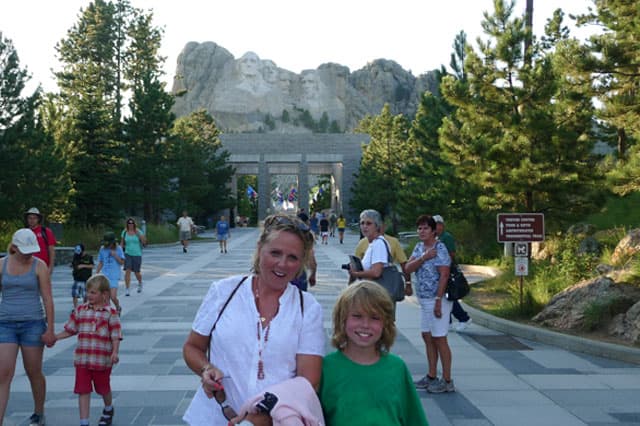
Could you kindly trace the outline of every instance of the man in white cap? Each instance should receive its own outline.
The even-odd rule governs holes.
[[[438,240],[445,244],[448,250],[453,263],[455,260],[455,255],[456,249],[455,244],[455,240],[452,234],[445,230],[444,221],[442,215],[434,215],[433,218],[436,223],[436,233],[438,237]],[[456,318],[459,322],[455,329],[458,332],[465,330],[472,321],[470,317],[457,300],[453,302],[453,305],[451,315]]]
[[[33,207],[24,213],[25,225],[32,230],[36,236],[41,251],[34,253],[34,256],[44,261],[48,267],[50,276],[55,265],[55,250],[56,240],[54,235],[50,228],[42,226],[42,221],[43,217],[37,208]]]

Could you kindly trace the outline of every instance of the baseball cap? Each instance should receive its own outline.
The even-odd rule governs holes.
[[[114,233],[109,231],[109,232],[104,233],[102,243],[104,244],[103,245],[107,246],[116,242],[116,238]]]
[[[434,215],[433,218],[436,223],[444,223],[444,220],[442,216],[440,215]]]
[[[17,247],[19,251],[23,254],[31,254],[36,253],[40,251],[40,247],[37,241],[36,236],[32,230],[24,228],[17,231],[13,235],[11,243]]]

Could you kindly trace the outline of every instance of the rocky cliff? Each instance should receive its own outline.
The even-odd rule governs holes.
[[[216,120],[222,130],[228,132],[269,132],[302,133],[314,131],[350,131],[366,115],[378,115],[384,104],[388,102],[394,114],[402,113],[409,117],[414,115],[423,92],[427,90],[437,93],[437,86],[433,72],[415,77],[394,61],[383,59],[374,60],[359,70],[352,72],[345,66],[331,63],[323,64],[313,70],[305,70],[299,74],[278,67],[273,61],[260,59],[254,52],[247,52],[238,60],[227,50],[213,42],[189,42],[178,57],[172,92],[177,96],[173,112],[179,117],[199,109],[206,109]]]

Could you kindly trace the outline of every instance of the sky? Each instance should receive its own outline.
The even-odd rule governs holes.
[[[214,41],[238,58],[248,51],[254,51],[262,60],[270,59],[280,67],[298,73],[305,69],[314,69],[323,63],[332,62],[347,66],[352,72],[379,58],[392,59],[416,76],[444,65],[448,66],[455,36],[461,29],[467,33],[467,41],[475,46],[475,39],[482,34],[481,23],[484,11],[493,11],[493,0],[334,0],[318,2],[300,0],[131,0],[132,6],[153,11],[155,25],[165,30],[160,54],[166,58],[164,80],[170,90],[179,53],[188,42]],[[12,41],[18,53],[22,67],[26,67],[33,77],[28,87],[41,84],[46,91],[58,91],[51,70],[61,69],[56,57],[55,46],[78,20],[80,9],[90,4],[90,0],[3,0],[0,9],[0,32]],[[559,3],[567,14],[585,12],[591,2],[587,0],[534,0],[534,33],[542,35],[544,25]],[[516,0],[516,14],[524,13],[526,0]]]

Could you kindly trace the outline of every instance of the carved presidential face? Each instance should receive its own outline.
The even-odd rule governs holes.
[[[261,69],[262,75],[265,81],[269,83],[273,84],[277,83],[279,79],[278,74],[278,70],[274,62],[269,60],[264,60],[266,61],[262,61],[262,65]]]
[[[245,77],[254,77],[258,75],[260,64],[260,59],[255,53],[251,52],[246,52],[238,61],[238,69],[241,75]]]
[[[302,86],[304,94],[314,94],[318,93],[319,89],[319,79],[317,73],[314,71],[307,71],[302,74]]]

